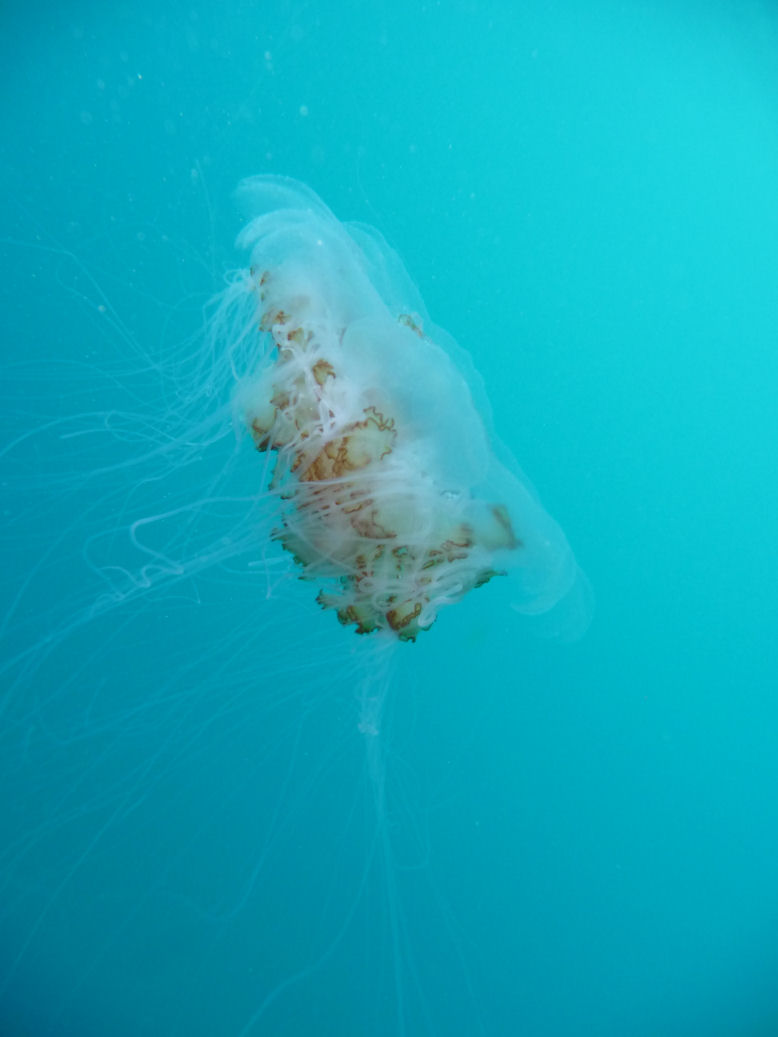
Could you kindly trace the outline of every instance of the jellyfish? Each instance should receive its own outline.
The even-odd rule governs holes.
[[[126,1015],[128,1027],[163,1020],[173,1029],[184,997],[202,1010],[202,1032],[297,1032],[298,993],[332,981],[346,1011],[356,1004],[365,1016],[341,1029],[380,1034],[411,1032],[432,998],[429,985],[445,974],[444,1012],[456,989],[477,1033],[480,1009],[455,940],[436,939],[431,973],[405,904],[423,902],[446,929],[450,916],[427,858],[425,804],[405,790],[395,747],[415,708],[453,674],[445,627],[474,615],[499,638],[515,613],[579,631],[590,614],[585,583],[564,535],[491,427],[484,389],[468,353],[433,323],[397,252],[370,226],[341,222],[311,190],[291,179],[259,175],[239,186],[241,263],[185,335],[152,340],[159,313],[166,328],[174,308],[155,305],[160,281],[156,262],[130,301],[151,305],[146,337],[130,328],[88,264],[44,235],[28,234],[31,256],[47,259],[31,280],[56,292],[50,305],[37,309],[33,344],[55,355],[14,364],[6,385],[4,458],[10,487],[4,526],[9,604],[2,621],[2,781],[8,791],[0,865],[4,964],[0,972],[0,1013],[19,1011],[17,989],[46,989],[45,1027],[77,1031],[84,1003]],[[170,1002],[147,961],[147,948],[175,946],[184,986]],[[110,268],[126,278],[144,267],[130,245],[119,255],[110,237]],[[243,948],[245,969],[227,961],[227,947]],[[84,311],[97,333],[83,352]],[[129,1002],[137,988],[145,1015],[139,1023]],[[73,931],[84,937],[78,954],[69,953]]]
[[[248,220],[237,241],[250,260],[225,292],[214,320],[215,335],[240,344],[242,373],[235,387],[234,408],[259,452],[273,455],[271,486],[278,499],[278,524],[272,535],[293,558],[303,578],[318,585],[317,602],[360,635],[385,632],[409,643],[431,628],[442,609],[496,578],[511,580],[511,605],[518,611],[545,613],[572,591],[580,576],[562,531],[545,511],[509,454],[490,437],[475,402],[474,372],[453,340],[433,326],[400,259],[376,230],[359,224],[342,224],[311,190],[288,178],[260,176],[244,180],[237,193]]]

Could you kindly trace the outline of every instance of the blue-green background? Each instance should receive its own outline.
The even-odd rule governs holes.
[[[99,479],[68,495],[46,481],[76,448],[81,466],[109,464],[116,443],[41,433],[47,421],[112,406],[103,397],[124,345],[144,407],[170,406],[160,380],[140,361],[197,332],[202,302],[220,286],[239,224],[230,195],[241,175],[283,172],[310,184],[340,216],[376,223],[404,258],[433,318],[469,350],[488,387],[496,426],[565,530],[597,597],[589,634],[573,645],[537,640],[517,618],[492,611],[487,587],[402,653],[389,691],[394,719],[386,757],[388,840],[379,841],[352,689],[369,669],[332,618],[308,607],[309,587],[277,600],[227,566],[177,595],[153,594],[72,633],[50,658],[41,647],[15,676],[1,742],[0,1033],[10,1035],[239,1035],[270,991],[277,995],[249,1033],[274,1035],[778,1035],[778,335],[778,16],[764,2],[556,2],[174,2],[134,4],[5,4],[1,12],[3,437],[34,432],[4,458],[3,590],[17,605],[3,648],[9,659],[93,593],[85,541],[112,516]],[[63,548],[39,565],[56,526]]]

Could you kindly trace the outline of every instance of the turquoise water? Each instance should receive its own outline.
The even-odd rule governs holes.
[[[770,1035],[778,1033],[778,762],[776,318],[778,307],[778,20],[770,3],[346,3],[73,5],[4,8],[2,173],[4,594],[0,844],[0,1033],[11,1035],[514,1035]],[[201,353],[208,301],[242,258],[232,245],[241,223],[231,195],[241,176],[271,172],[299,177],[341,217],[376,224],[404,259],[433,319],[468,349],[489,393],[493,423],[562,527],[594,589],[595,619],[580,641],[540,638],[490,584],[446,611],[416,645],[400,645],[390,666],[325,612],[264,535],[236,552],[237,535],[272,521],[245,501],[263,489],[262,463],[239,436],[171,445],[170,416],[208,415],[214,359]],[[359,728],[358,693],[373,683],[388,696],[378,759]]]

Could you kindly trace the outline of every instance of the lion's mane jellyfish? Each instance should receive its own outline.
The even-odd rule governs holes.
[[[261,176],[243,181],[238,193],[249,220],[237,244],[250,253],[250,268],[239,272],[225,292],[214,321],[219,334],[241,353],[235,411],[250,430],[257,450],[271,456],[271,488],[279,502],[279,525],[273,535],[294,558],[304,578],[318,584],[318,602],[361,635],[383,630],[409,642],[433,624],[441,609],[495,579],[511,581],[510,604],[521,612],[547,612],[569,593],[577,581],[577,569],[566,540],[507,454],[499,457],[474,401],[479,385],[467,358],[446,334],[433,327],[398,256],[373,228],[340,222],[312,191],[291,179]]]
[[[145,267],[145,241],[111,242],[111,261],[133,275],[117,289],[134,321],[129,328],[82,260],[57,246],[32,251],[30,284],[59,288],[28,335],[31,361],[17,364],[4,401],[9,434],[1,451],[12,480],[3,537],[19,546],[8,555],[9,606],[1,624],[0,756],[8,809],[0,813],[0,915],[6,965],[0,968],[0,1015],[12,1019],[17,991],[46,989],[46,1005],[25,1031],[82,1032],[81,1007],[133,1021],[140,989],[144,1019],[178,1020],[182,991],[204,1018],[199,1032],[306,1032],[298,1007],[344,1004],[333,1030],[387,1035],[425,1030],[483,1032],[482,1015],[434,863],[441,783],[435,754],[417,779],[417,752],[427,752],[443,696],[484,672],[486,647],[453,674],[446,642],[426,634],[446,605],[459,603],[459,630],[475,620],[503,638],[510,609],[549,617],[553,634],[586,619],[585,585],[563,535],[490,429],[483,388],[467,354],[431,322],[395,251],[371,228],[339,222],[314,193],[292,180],[257,176],[239,188],[247,222],[238,240],[248,257],[209,306],[204,334],[201,307],[156,298],[156,291],[178,292],[179,251],[166,244]],[[180,985],[159,984],[146,949],[168,947],[173,936],[183,951]],[[205,976],[215,977],[220,997],[207,994]],[[440,1027],[428,1011],[439,996]],[[426,641],[408,655],[401,643]],[[63,354],[50,360],[47,340]]]

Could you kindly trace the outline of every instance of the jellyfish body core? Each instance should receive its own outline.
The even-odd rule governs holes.
[[[273,534],[301,568],[303,578],[319,582],[318,602],[361,634],[385,630],[408,642],[432,625],[440,610],[498,575],[513,577],[513,606],[521,611],[545,611],[557,603],[574,582],[575,564],[560,528],[548,517],[520,474],[498,460],[473,400],[472,389],[441,332],[432,331],[421,302],[400,261],[376,230],[342,223],[305,186],[284,178],[256,177],[242,183],[240,194],[250,218],[237,243],[251,252],[251,265],[224,294],[219,324],[240,328],[257,362],[239,382],[234,402],[240,420],[248,426],[257,449],[274,455],[271,489],[278,495],[281,526]]]

